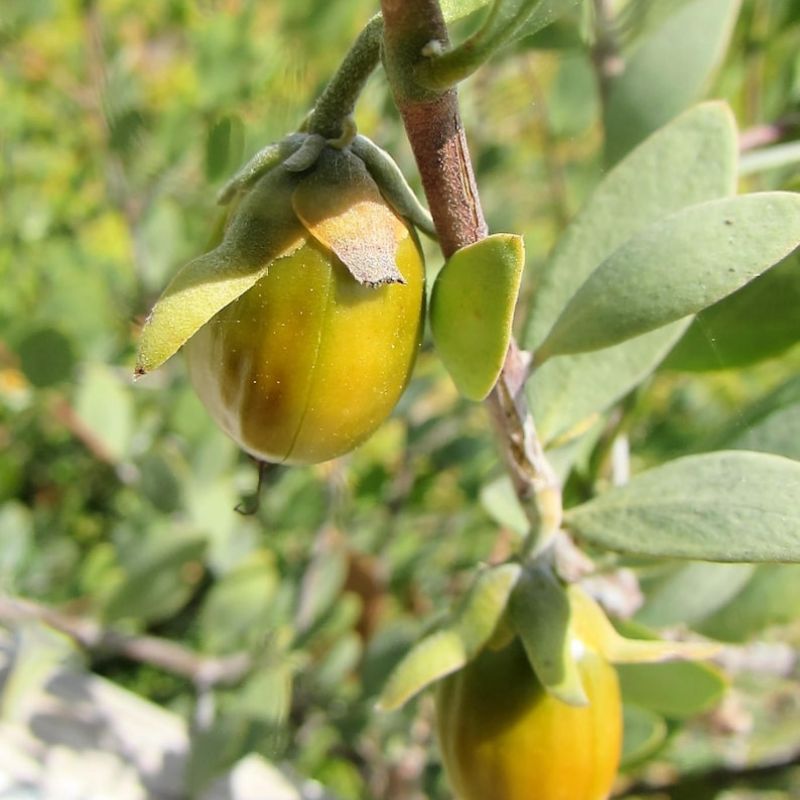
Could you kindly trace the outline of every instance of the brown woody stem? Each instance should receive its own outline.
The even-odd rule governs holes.
[[[446,49],[449,43],[447,29],[437,0],[381,0],[384,22],[384,62],[389,80],[412,147],[444,256],[448,259],[456,250],[485,238],[487,231],[458,106],[457,91],[453,88],[438,92],[417,84],[414,75],[435,42],[435,49]],[[525,548],[535,554],[551,541],[561,525],[561,496],[558,481],[546,459],[525,400],[524,384],[528,369],[527,360],[512,339],[500,379],[486,401],[516,493],[531,522],[531,534]]]

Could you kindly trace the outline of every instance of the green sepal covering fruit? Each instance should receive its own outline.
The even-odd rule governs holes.
[[[216,422],[245,450],[259,460],[289,463],[313,463],[336,457],[358,446],[388,416],[408,382],[421,338],[424,296],[424,264],[414,230],[388,204],[361,159],[348,150],[325,146],[310,167],[299,173],[276,161],[272,150],[262,173],[256,168],[243,171],[244,178],[224,195],[231,205],[221,242],[210,252],[188,263],[174,278],[152,310],[143,331],[136,370],[141,375],[159,366],[183,345],[193,386]],[[286,152],[290,158],[298,152],[297,137],[290,137]]]

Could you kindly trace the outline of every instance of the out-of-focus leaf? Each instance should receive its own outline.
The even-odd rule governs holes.
[[[133,400],[131,394],[131,389],[114,370],[104,364],[92,364],[86,366],[82,375],[75,400],[75,410],[82,423],[96,440],[99,446],[107,457],[115,461],[124,459],[128,454],[135,427]]]
[[[738,368],[778,355],[800,341],[800,316],[796,313],[800,303],[800,258],[794,255],[729,296],[699,314],[662,365],[668,369],[699,371]]]
[[[172,530],[167,525],[153,528],[138,544],[135,557],[130,565],[123,562],[121,579],[101,604],[100,613],[105,620],[112,622],[122,619],[131,619],[139,621],[154,621],[167,618],[181,608],[190,597],[202,575],[201,559],[207,543],[201,538]]]
[[[796,621],[800,615],[800,566],[781,564],[760,564],[741,592],[726,605],[704,621],[698,628],[702,633],[725,641],[742,642],[758,634],[769,626],[787,624]]]
[[[800,142],[794,141],[775,145],[771,147],[755,150],[743,154],[740,165],[739,173],[743,176],[767,170],[794,166],[800,162]]]
[[[623,708],[623,716],[624,730],[621,763],[623,767],[634,765],[644,760],[657,751],[666,741],[668,730],[665,720],[660,714],[626,702]]]
[[[637,621],[656,628],[680,624],[693,625],[712,614],[736,595],[748,581],[756,567],[751,564],[724,564],[700,562],[693,562],[689,564],[682,564],[647,592],[645,603],[636,615]]]
[[[236,115],[228,115],[221,118],[209,129],[206,144],[206,176],[209,181],[213,181],[225,175],[236,167],[241,160],[244,143],[244,127],[240,118]]]
[[[561,238],[553,254],[534,281],[533,305],[523,339],[526,347],[535,351],[571,298],[598,265],[642,228],[685,207],[731,194],[735,191],[737,139],[735,123],[727,106],[719,103],[706,103],[689,110],[647,140],[607,175]],[[656,331],[601,353],[563,357],[542,365],[528,382],[528,390],[540,436],[547,441],[578,424],[594,412],[602,411],[643,379],[658,364],[680,334],[680,322],[670,330]]]
[[[12,588],[15,584],[15,579],[27,560],[31,556],[34,544],[34,535],[33,518],[29,508],[20,502],[12,500],[0,506],[0,541],[2,545],[0,549],[0,585]]]
[[[513,531],[521,536],[525,536],[529,530],[530,524],[517,498],[509,477],[504,475],[493,480],[481,489],[480,498],[482,505],[495,522]]]
[[[214,653],[230,652],[243,648],[254,647],[263,642],[268,634],[273,621],[270,613],[279,579],[272,554],[264,549],[253,553],[239,566],[226,574],[214,584],[206,599],[199,616],[200,632],[205,646]]]
[[[663,125],[702,95],[712,74],[725,54],[740,6],[740,0],[692,0],[681,5],[641,42],[626,60],[624,72],[611,79],[605,113],[606,155],[609,163],[614,163],[649,134]]]
[[[76,360],[72,341],[58,330],[51,328],[43,328],[31,332],[20,342],[17,348],[21,369],[29,381],[35,386],[40,388],[54,385],[69,380],[74,370]]]
[[[566,522],[573,531],[597,545],[615,550],[653,556],[720,561],[800,561],[800,463],[779,456],[741,451],[722,451],[681,458],[637,475],[625,486],[613,489],[588,502],[566,511]]]
[[[716,668],[709,665],[688,661],[675,661],[661,664],[641,664],[621,665],[617,667],[624,701],[663,715],[668,718],[682,719],[694,716],[712,708],[718,703],[726,689],[727,683],[723,674]]]
[[[541,360],[557,355],[592,351],[613,345],[700,311],[730,294],[788,255],[800,242],[800,194],[772,192],[721,199],[689,207],[647,227],[620,247],[595,270],[565,308],[537,352]]]

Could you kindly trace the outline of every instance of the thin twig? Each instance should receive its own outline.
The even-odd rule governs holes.
[[[7,624],[18,624],[31,621],[41,622],[67,635],[79,645],[94,655],[119,656],[141,663],[152,665],[192,681],[196,686],[209,687],[222,684],[229,685],[239,683],[252,667],[252,658],[246,653],[238,653],[222,657],[209,657],[165,639],[151,636],[138,636],[127,634],[102,626],[94,620],[70,615],[36,602],[20,598],[0,596],[0,622]]]

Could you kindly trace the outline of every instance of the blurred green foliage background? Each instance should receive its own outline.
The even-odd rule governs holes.
[[[423,349],[414,381],[394,415],[368,443],[348,457],[319,467],[269,470],[259,510],[248,517],[233,510],[256,490],[256,466],[214,427],[190,389],[180,357],[134,385],[131,370],[139,325],[173,270],[202,250],[216,214],[214,192],[245,157],[296,128],[377,3],[321,0],[4,0],[0,19],[0,590],[132,634],[148,634],[181,643],[199,655],[248,654],[253,666],[238,684],[217,687],[214,719],[195,726],[189,783],[196,788],[252,750],[318,779],[344,799],[447,797],[431,733],[430,697],[394,715],[377,715],[371,707],[391,666],[432,619],[445,612],[478,562],[504,558],[517,539],[512,512],[494,481],[501,473],[484,410],[460,399],[428,345]],[[523,39],[463,84],[462,112],[491,229],[524,232],[528,254],[528,290],[555,239],[604,171],[602,106],[586,31],[587,17],[577,12],[532,38]],[[705,441],[773,422],[773,451],[800,458],[800,394],[791,382],[800,367],[797,258],[785,262],[778,284],[721,311],[720,331],[742,339],[736,348],[692,328],[696,343],[627,400],[609,429],[630,441],[634,468],[702,448]],[[800,754],[798,667],[800,583],[796,572],[777,567],[753,589],[750,572],[739,581],[756,599],[732,592],[733,611],[722,602],[709,632],[788,646],[793,666],[777,675],[750,670],[737,674],[729,705],[683,727],[680,713],[667,713],[669,730],[631,774],[686,779],[673,798],[789,798],[800,792],[798,769],[735,772]],[[750,136],[779,120],[790,140],[800,135],[800,7],[792,0],[744,0],[726,57],[686,102],[704,95],[726,98]],[[87,667],[195,722],[197,686],[185,676],[107,652],[86,652]],[[358,127],[394,155],[418,189],[412,158],[382,74],[373,77],[358,108]],[[645,39],[674,4],[631,1],[615,32],[625,48]],[[566,487],[577,499],[608,479],[606,465],[594,449],[572,471]],[[743,178],[747,188],[800,188],[797,166],[786,162]],[[663,590],[672,565],[625,564],[604,555],[602,568],[637,567],[647,591]],[[780,320],[772,343],[735,362],[742,347],[770,320]],[[783,384],[782,401],[759,416],[752,408]],[[658,613],[650,604],[648,625],[701,622]],[[429,269],[437,270],[441,259],[429,245]],[[693,357],[704,372],[685,369]]]

